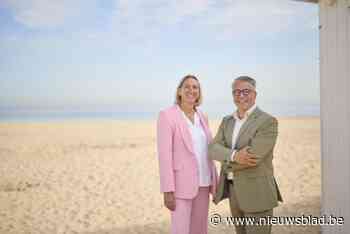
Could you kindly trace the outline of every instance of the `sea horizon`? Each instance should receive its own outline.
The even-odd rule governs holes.
[[[158,111],[148,112],[130,112],[126,111],[122,112],[114,111],[0,111],[0,123],[9,122],[55,122],[68,121],[91,120],[95,121],[102,120],[128,120],[135,121],[140,120],[145,121],[150,120],[156,120],[158,115]],[[299,113],[284,111],[276,111],[271,113],[278,118],[319,118],[320,116],[319,111],[304,111],[303,113]],[[214,120],[219,120],[226,115],[230,113],[226,111],[211,112],[207,112],[209,119]]]

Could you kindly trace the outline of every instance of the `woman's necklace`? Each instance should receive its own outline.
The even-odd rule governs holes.
[[[186,112],[184,111],[185,114],[194,125],[194,117],[195,111]]]
[[[184,105],[180,105],[180,109],[181,108],[183,112],[192,123],[193,125],[194,123],[194,119],[195,111],[194,107],[188,107]]]

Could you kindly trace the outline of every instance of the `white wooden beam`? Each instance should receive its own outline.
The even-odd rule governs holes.
[[[295,0],[293,1],[305,2],[318,3],[318,0]]]
[[[324,4],[328,6],[332,6],[338,1],[336,0],[293,0],[296,1],[305,2],[316,3],[320,3]],[[350,2],[350,0],[345,0],[348,2]]]

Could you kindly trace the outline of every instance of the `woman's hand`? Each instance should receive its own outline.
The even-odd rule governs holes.
[[[174,197],[174,192],[164,192],[164,203],[167,208],[172,211],[174,211],[176,206],[175,195]]]

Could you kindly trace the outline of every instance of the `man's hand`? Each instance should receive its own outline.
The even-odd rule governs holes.
[[[236,152],[236,154],[234,156],[234,161],[238,163],[238,164],[245,165],[251,167],[256,166],[257,160],[255,155],[248,152],[249,147],[247,146]]]
[[[169,210],[174,211],[176,206],[175,195],[174,197],[174,192],[164,192],[164,204]]]

